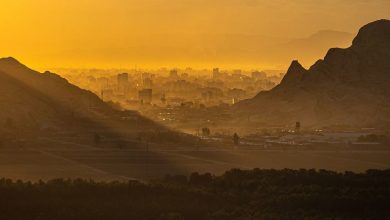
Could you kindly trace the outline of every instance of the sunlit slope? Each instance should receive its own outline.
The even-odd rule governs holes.
[[[299,121],[308,126],[341,125],[364,126],[390,126],[390,64],[389,60],[390,54],[390,20],[378,20],[361,28],[351,47],[346,49],[334,48],[330,49],[323,60],[318,61],[308,69],[303,68],[297,61],[293,62],[280,85],[269,91],[260,93],[252,99],[240,102],[234,108],[237,118],[250,116],[250,121],[267,124],[277,124],[281,125],[290,124]]]
[[[55,74],[50,72],[40,73],[30,69],[13,58],[4,58],[0,60],[0,125],[1,129],[13,131],[43,131],[48,130],[58,132],[80,131],[92,133],[99,131],[107,133],[126,134],[133,133],[135,138],[137,133],[145,131],[167,131],[165,128],[149,120],[142,117],[135,112],[129,111],[121,111],[114,109],[91,92],[79,88],[67,82],[66,80]]]

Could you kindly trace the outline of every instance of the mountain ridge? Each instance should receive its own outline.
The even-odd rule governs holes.
[[[302,67],[298,61],[293,61],[282,82],[272,90],[265,92],[261,92],[252,99],[242,101],[233,107],[235,115],[250,115],[254,121],[261,123],[291,124],[295,121],[301,121],[305,124],[312,126],[338,124],[345,124],[359,126],[385,124],[390,125],[390,90],[387,85],[390,81],[390,65],[388,61],[390,54],[390,21],[382,19],[368,24],[362,27],[349,48],[330,48],[323,60],[319,60],[307,70]],[[255,113],[260,111],[264,109],[262,113]],[[275,112],[274,116],[269,112]]]
[[[169,130],[143,117],[136,112],[130,111],[120,111],[113,108],[107,103],[104,102],[92,92],[80,88],[70,83],[65,79],[58,75],[48,71],[40,73],[31,69],[24,65],[14,58],[10,57],[0,59],[0,105],[0,132],[8,131],[13,133],[24,130],[24,134],[42,132],[44,135],[48,129],[52,131],[61,132],[92,133],[97,132],[114,134],[120,136],[126,133],[128,137],[136,138],[138,133],[150,130],[157,131],[168,132]]]

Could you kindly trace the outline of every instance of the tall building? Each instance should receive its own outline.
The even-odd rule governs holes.
[[[140,103],[145,104],[151,104],[152,100],[152,89],[143,89],[138,92],[138,96]]]
[[[117,81],[118,85],[127,85],[129,81],[128,79],[129,79],[128,73],[121,73],[117,75]]]
[[[151,77],[152,74],[148,72],[144,72],[141,74],[142,78],[143,79],[148,78],[152,78]]]
[[[176,69],[172,69],[170,72],[170,76],[169,74],[170,78],[178,78],[178,71]]]
[[[219,68],[214,68],[213,71],[213,76],[212,74],[213,78],[214,79],[219,79],[221,75],[220,70],[219,72]]]
[[[144,78],[143,81],[143,88],[146,89],[151,89],[153,85],[153,81],[149,78]]]
[[[263,79],[267,78],[265,77],[267,76],[265,72],[264,72],[255,71],[251,73],[252,78],[256,80]]]
[[[128,73],[120,73],[122,74],[118,74],[117,77],[118,91],[123,94],[126,94],[127,92],[128,87],[129,83],[129,78]]]

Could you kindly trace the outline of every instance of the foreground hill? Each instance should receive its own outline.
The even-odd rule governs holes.
[[[139,115],[138,113],[130,111],[120,111],[115,109],[110,105],[104,102],[91,92],[78,88],[56,74],[48,72],[42,73],[37,72],[25,66],[13,58],[4,58],[0,60],[0,131],[7,133],[16,133],[20,136],[26,135],[30,132],[39,132],[46,133],[50,132],[59,133],[71,132],[96,133],[104,133],[118,136],[125,135],[128,137],[138,137],[139,133],[151,131],[156,132],[169,132],[168,130]]]
[[[4,122],[12,120],[12,126],[41,128],[46,127],[60,127],[64,122],[63,120],[77,114],[81,114],[85,116],[95,113],[109,112],[112,110],[108,106],[91,93],[70,84],[64,79],[50,72],[46,72],[42,74],[32,70],[20,63],[15,58],[4,58],[0,60],[0,79],[1,105],[0,121]],[[92,110],[91,106],[95,107],[96,111]]]
[[[240,102],[233,108],[238,118],[250,116],[250,120],[260,123],[285,125],[300,121],[305,125],[314,126],[337,125],[368,126],[390,126],[390,120],[390,39],[390,20],[380,20],[371,23],[361,28],[351,47],[345,49],[335,48],[330,49],[323,60],[319,60],[307,70],[300,65],[298,61],[293,61],[280,85],[269,91],[261,92],[254,98]]]

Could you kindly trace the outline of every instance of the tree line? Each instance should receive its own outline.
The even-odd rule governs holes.
[[[188,176],[180,175],[168,175],[164,178],[146,183],[141,183],[136,181],[122,182],[97,182],[92,180],[72,179],[58,179],[47,181],[32,182],[14,181],[7,179],[0,179],[0,219],[32,219],[37,220],[52,219],[65,220],[80,219],[86,220],[91,219],[187,219],[192,220],[209,219],[218,220],[241,219],[390,219],[390,170],[369,170],[363,173],[346,172],[342,173],[323,170],[292,170],[288,169],[280,170],[245,170],[233,169],[219,176],[215,176],[208,173],[203,174],[195,173]]]

